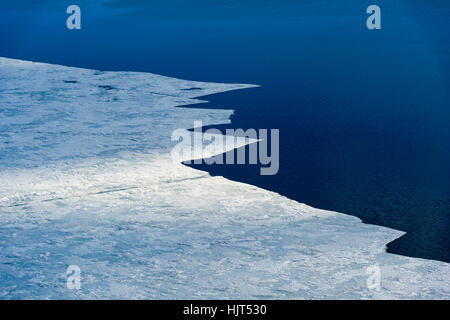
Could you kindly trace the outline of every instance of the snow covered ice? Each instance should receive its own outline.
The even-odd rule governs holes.
[[[447,263],[387,254],[384,246],[404,233],[392,229],[364,224],[357,218],[339,213],[316,209],[250,185],[234,182],[171,161],[171,133],[178,128],[190,128],[196,120],[206,125],[228,123],[232,111],[186,108],[180,106],[201,102],[198,97],[209,94],[252,87],[251,85],[210,83],[180,80],[147,73],[125,72],[104,72],[0,58],[0,298],[52,299],[169,298],[276,298],[334,298],[367,299],[390,298],[450,298],[450,269]],[[71,264],[81,268],[81,290],[71,290],[66,287],[66,269]],[[380,266],[381,278],[379,290],[368,288],[367,267]]]

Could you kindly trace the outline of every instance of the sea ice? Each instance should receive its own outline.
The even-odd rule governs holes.
[[[447,263],[387,254],[384,245],[403,234],[399,231],[363,223],[357,218],[339,213],[316,209],[254,186],[230,181],[172,162],[170,153],[172,147],[171,134],[177,128],[190,128],[196,119],[206,125],[228,123],[232,111],[179,107],[200,102],[198,96],[252,87],[248,85],[210,83],[180,80],[147,73],[125,72],[106,72],[0,58],[0,299],[38,299],[183,298],[280,298],[339,298],[362,299],[397,298],[450,298],[450,269]],[[66,287],[66,271],[69,265],[78,265],[81,271],[81,288],[77,290]],[[379,286],[371,286],[373,267],[380,269]]]

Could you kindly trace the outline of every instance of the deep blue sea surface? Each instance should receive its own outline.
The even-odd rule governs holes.
[[[276,176],[260,176],[258,166],[201,165],[196,167],[230,179],[254,184],[316,207],[355,215],[367,222],[406,231],[406,235],[388,245],[389,252],[450,262],[450,3],[443,0],[363,1],[357,0],[303,1],[299,0],[233,1],[229,0],[153,1],[148,2],[113,0],[97,3],[83,0],[73,2],[80,5],[82,12],[82,30],[69,32],[65,25],[67,4],[56,1],[0,1],[0,56],[105,70],[145,71],[192,80],[258,84],[262,87],[206,97],[211,103],[199,107],[235,109],[232,124],[220,128],[280,128],[280,170]],[[372,4],[380,5],[382,15],[382,30],[366,29],[366,8]]]

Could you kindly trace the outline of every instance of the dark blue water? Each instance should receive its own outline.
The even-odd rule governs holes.
[[[365,9],[374,1],[257,1],[193,0],[187,4],[181,1],[151,1],[147,4],[117,0],[101,5],[79,0],[82,11],[82,31],[68,31],[65,27],[65,5],[56,1],[26,2],[0,1],[0,56],[100,69],[145,71],[188,79],[261,84],[259,88],[208,96],[211,103],[199,107],[235,109],[232,124],[220,128],[280,128],[280,170],[276,176],[260,176],[258,166],[203,165],[194,167],[234,180],[254,184],[316,207],[343,212],[360,217],[366,222],[406,231],[406,235],[388,245],[388,252],[450,262],[450,5],[445,1],[375,1],[382,9],[382,30],[367,31]]]

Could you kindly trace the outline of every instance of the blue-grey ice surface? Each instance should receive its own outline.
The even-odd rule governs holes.
[[[234,182],[193,169],[171,160],[170,151],[174,145],[170,135],[175,128],[191,128],[195,120],[203,120],[203,125],[227,123],[232,111],[175,107],[200,102],[196,98],[203,95],[251,87],[247,85],[209,83],[180,80],[147,73],[125,72],[106,72],[0,58],[0,298],[52,299],[173,298],[306,298],[339,298],[362,299],[395,298],[450,298],[450,269],[447,263],[387,254],[384,245],[403,234],[395,230],[361,223],[359,219],[344,214],[316,209],[250,185]],[[66,270],[70,264],[81,268],[81,289],[67,289]],[[373,287],[367,267],[380,267],[380,288]]]

